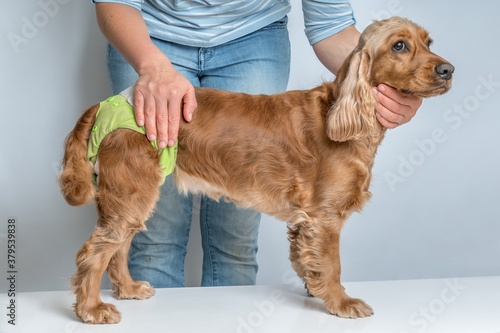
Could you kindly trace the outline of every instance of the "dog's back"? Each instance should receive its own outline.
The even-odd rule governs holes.
[[[288,210],[293,202],[297,202],[306,196],[304,182],[312,185],[318,163],[316,150],[325,149],[325,144],[332,144],[327,140],[324,122],[325,114],[321,114],[320,110],[327,110],[326,105],[321,107],[317,104],[326,103],[330,89],[324,88],[313,92],[291,91],[282,94],[253,96],[244,94],[236,94],[212,89],[200,88],[196,90],[198,107],[191,122],[181,124],[177,165],[175,173],[177,186],[183,192],[202,192],[218,199],[222,195],[245,207],[250,207],[287,220],[289,215],[283,217],[279,211]],[[308,175],[310,179],[304,179],[303,175]]]

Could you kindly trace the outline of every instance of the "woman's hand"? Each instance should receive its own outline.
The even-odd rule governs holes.
[[[373,93],[376,95],[379,102],[376,108],[376,115],[379,122],[386,128],[392,129],[408,122],[414,117],[418,109],[422,103],[422,98],[404,94],[391,87],[384,84],[381,84],[376,87],[372,88]]]
[[[136,122],[140,126],[145,126],[147,138],[151,141],[157,140],[159,149],[168,146],[173,146],[177,140],[179,128],[181,113],[185,120],[189,122],[197,106],[194,88],[189,81],[171,66],[154,66],[140,72],[134,88],[134,106]]]

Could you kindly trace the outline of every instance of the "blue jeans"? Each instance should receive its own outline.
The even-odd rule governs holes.
[[[290,63],[290,45],[285,18],[246,36],[219,46],[207,48],[190,47],[154,39],[152,40],[168,57],[177,70],[189,80],[193,86],[211,87],[226,90],[257,94],[261,93],[270,94],[285,91],[288,82]],[[242,285],[255,284],[258,265],[256,261],[258,228],[261,214],[252,210],[241,209],[223,200],[217,202],[202,196],[200,210],[200,221],[203,255],[202,286]],[[154,214],[146,223],[148,230],[137,234],[132,241],[129,257],[129,267],[132,277],[136,280],[145,280],[155,287],[184,287],[184,261],[192,217],[193,196],[179,195],[171,175],[160,189],[160,198]],[[112,46],[109,46],[107,56],[108,70],[112,85],[112,89],[115,94],[134,84],[138,77],[133,69]]]

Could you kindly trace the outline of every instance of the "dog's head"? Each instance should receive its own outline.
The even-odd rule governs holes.
[[[448,62],[430,51],[432,41],[427,31],[409,20],[399,17],[393,17],[386,20],[376,21],[367,27],[362,33],[358,44],[339,71],[337,78],[341,84],[336,102],[328,112],[327,123],[328,136],[335,141],[343,141],[354,140],[364,137],[370,133],[378,126],[374,111],[377,101],[370,88],[381,83],[389,85],[406,94],[414,95],[425,98],[442,94],[450,89],[454,67]]]

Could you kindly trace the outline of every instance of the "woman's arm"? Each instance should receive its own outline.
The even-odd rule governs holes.
[[[145,23],[140,12],[131,6],[114,3],[96,3],[96,10],[97,20],[101,31],[105,37],[120,53],[135,70],[140,75],[135,85],[134,96],[134,105],[136,121],[140,126],[145,126],[148,139],[152,141],[158,139],[158,147],[172,146],[177,139],[180,117],[181,103],[183,107],[183,116],[189,122],[197,105],[195,96],[194,88],[186,78],[176,71],[166,55],[161,52],[151,40]]]
[[[343,30],[314,44],[313,49],[318,58],[326,68],[336,75],[344,61],[356,46],[358,42],[360,34],[358,30],[353,26],[349,26]]]

